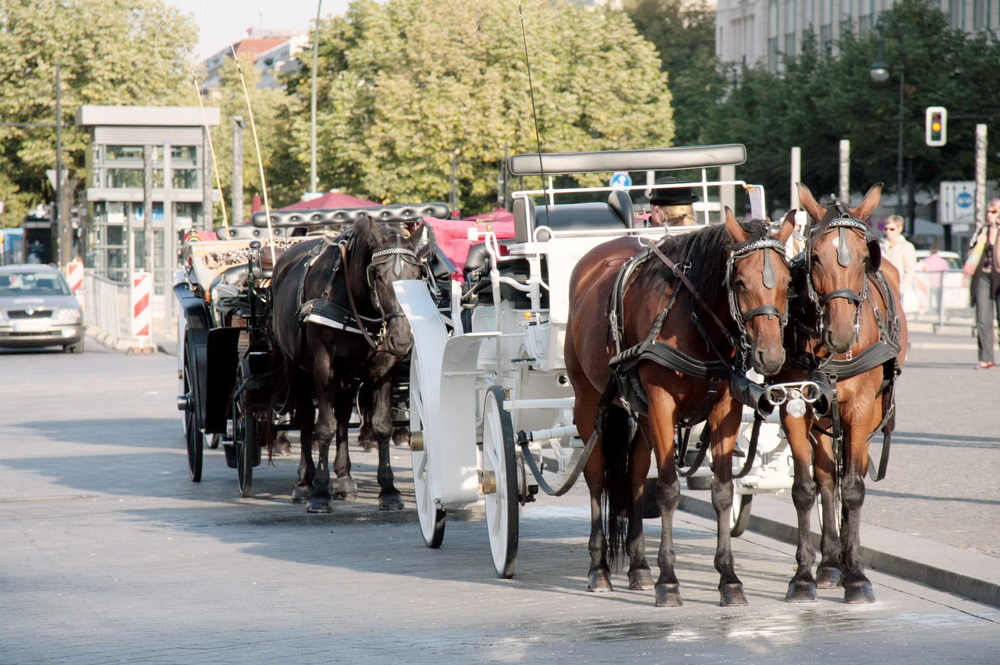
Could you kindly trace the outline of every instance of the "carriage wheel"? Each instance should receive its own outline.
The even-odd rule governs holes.
[[[517,557],[519,534],[519,511],[516,445],[510,413],[503,408],[505,393],[501,386],[492,386],[486,394],[483,416],[483,488],[486,510],[486,519],[494,565],[499,578],[508,579],[514,575]]]
[[[731,537],[739,537],[744,533],[748,526],[750,521],[751,513],[752,494],[735,495],[739,500],[734,502],[730,514],[730,533]]]
[[[425,426],[425,407],[421,390],[420,372],[421,366],[415,350],[411,358],[409,393],[410,408],[411,452],[415,498],[422,537],[427,547],[439,548],[443,540],[446,521],[446,511],[438,506],[433,495],[428,455],[423,445],[423,437],[414,437],[413,433],[423,433]]]
[[[251,495],[253,468],[259,444],[258,428],[253,414],[250,388],[243,386],[249,373],[245,359],[237,368],[237,385],[243,387],[234,398],[233,411],[234,443],[236,451],[239,489],[243,498],[247,498]]]
[[[203,461],[204,435],[198,426],[196,414],[196,398],[193,387],[193,377],[190,366],[189,356],[186,352],[183,369],[183,377],[184,393],[187,399],[184,417],[184,426],[190,477],[193,482],[200,482],[202,473]]]

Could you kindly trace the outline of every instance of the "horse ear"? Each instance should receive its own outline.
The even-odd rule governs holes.
[[[818,203],[813,196],[810,189],[802,183],[796,183],[800,204],[806,211],[814,221],[818,222],[826,216],[827,210]]]
[[[740,244],[746,241],[749,236],[749,232],[745,231],[736,219],[731,209],[727,206],[725,209],[726,223],[726,227],[730,235],[735,242]]]
[[[777,239],[786,244],[795,229],[796,210],[793,209],[785,215],[783,222],[776,235]]]
[[[870,217],[872,212],[878,207],[883,186],[881,182],[872,186],[868,191],[859,207],[854,209],[850,209],[853,215],[858,219],[866,222]]]

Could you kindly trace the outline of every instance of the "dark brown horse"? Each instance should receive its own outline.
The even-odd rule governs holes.
[[[878,431],[884,431],[884,450],[876,480],[885,472],[890,433],[894,425],[893,386],[907,350],[907,324],[900,305],[898,272],[890,263],[881,261],[878,241],[865,222],[880,200],[881,184],[872,187],[856,209],[837,203],[828,209],[818,204],[807,187],[799,185],[800,202],[811,218],[803,257],[792,264],[796,294],[789,307],[798,314],[786,331],[788,363],[775,382],[809,382],[814,406],[798,417],[790,414],[787,400],[781,407],[782,423],[794,457],[794,480],[792,496],[798,515],[797,571],[790,582],[786,598],[790,603],[815,601],[817,587],[828,588],[843,584],[846,603],[874,602],[874,594],[863,568],[859,535],[860,513],[865,497],[864,475],[869,471],[869,441]],[[814,578],[812,570],[815,554],[810,535],[810,514],[818,489],[822,506],[821,560]],[[841,521],[839,537],[837,530],[837,490],[840,495]]]
[[[395,366],[408,355],[413,345],[409,325],[401,312],[391,283],[399,279],[420,279],[423,273],[414,249],[416,235],[405,236],[398,227],[377,224],[366,215],[340,236],[295,244],[280,257],[273,272],[271,330],[283,358],[288,394],[284,410],[292,410],[302,438],[299,478],[293,492],[293,502],[308,501],[308,512],[330,512],[330,498],[354,498],[358,487],[351,476],[347,445],[348,424],[360,383],[370,387],[372,409],[371,420],[379,455],[378,472],[380,510],[402,509],[401,493],[395,488],[389,460],[389,440],[392,433],[391,394]],[[330,487],[329,446],[335,437],[337,444],[334,465],[336,480]],[[311,449],[314,432],[318,446],[318,463],[314,463]],[[314,393],[319,412],[313,433]]]
[[[785,361],[782,339],[790,274],[783,252],[794,225],[787,220],[775,237],[764,220],[739,223],[727,208],[725,223],[665,238],[652,248],[633,236],[598,245],[578,262],[570,283],[570,309],[565,348],[567,370],[576,394],[575,421],[583,440],[588,441],[599,423],[600,445],[595,446],[584,471],[591,496],[590,591],[611,591],[610,573],[624,551],[630,557],[629,588],[647,589],[653,586],[642,530],[643,489],[653,449],[657,465],[656,499],[663,520],[658,559],[660,574],[655,584],[656,606],[681,606],[672,535],[672,518],[681,496],[675,460],[675,435],[679,426],[707,419],[714,463],[712,498],[718,517],[717,566],[723,605],[746,604],[732,558],[729,520],[733,497],[732,455],[741,420],[741,406],[726,388],[731,375],[752,368],[766,376],[776,373]],[[637,414],[638,428],[630,442],[628,413]],[[602,516],[602,501],[607,501],[607,537]]]

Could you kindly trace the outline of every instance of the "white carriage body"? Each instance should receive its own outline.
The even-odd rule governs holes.
[[[491,232],[479,233],[490,255],[491,304],[477,304],[472,310],[470,332],[462,326],[462,284],[453,281],[450,313],[439,311],[424,282],[396,282],[397,295],[414,333],[414,356],[411,373],[411,423],[422,424],[423,455],[415,459],[414,479],[426,472],[427,496],[439,510],[464,507],[481,501],[482,457],[484,398],[491,386],[501,386],[506,396],[501,407],[510,414],[514,430],[528,432],[533,452],[545,445],[549,459],[555,458],[557,472],[566,471],[574,454],[584,447],[573,426],[573,392],[565,372],[564,346],[568,314],[570,277],[579,259],[598,244],[626,235],[641,236],[652,242],[666,233],[684,233],[699,227],[562,229],[536,225],[533,196],[545,196],[551,204],[558,193],[611,192],[612,188],[553,189],[551,174],[645,169],[701,168],[701,181],[680,183],[676,186],[698,187],[707,202],[709,186],[734,185],[748,192],[754,217],[764,217],[762,189],[739,181],[708,181],[706,168],[744,161],[733,157],[733,145],[701,148],[552,155],[520,155],[510,158],[513,175],[538,175],[537,171],[518,173],[518,166],[541,165],[550,177],[548,189],[515,193],[515,227],[519,235],[503,257],[496,237]],[[791,488],[791,458],[774,415],[761,429],[758,457],[763,461],[735,485],[738,494]],[[696,208],[705,222],[713,211],[719,221],[721,205],[709,203]],[[528,273],[515,279],[504,274],[504,266],[516,263]],[[746,450],[749,424],[737,445]],[[502,297],[503,290],[520,292],[516,299]],[[744,420],[752,423],[752,412],[746,412]],[[707,463],[697,475],[709,474]]]

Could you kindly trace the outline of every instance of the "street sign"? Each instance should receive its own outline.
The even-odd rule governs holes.
[[[975,224],[975,181],[942,181],[940,187],[938,219],[940,224]]]
[[[615,172],[611,177],[609,186],[615,189],[624,189],[630,187],[632,184],[632,180],[629,174],[625,172]]]

